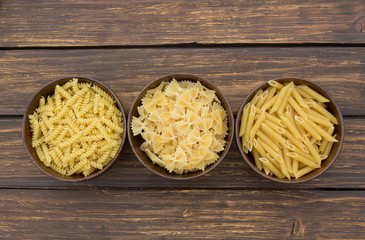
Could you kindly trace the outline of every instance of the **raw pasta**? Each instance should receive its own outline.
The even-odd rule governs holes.
[[[226,143],[225,138],[228,133],[227,118],[227,114],[225,110],[221,105],[214,91],[209,89],[202,85],[199,81],[195,83],[188,81],[178,81],[174,79],[168,82],[162,82],[157,88],[149,90],[142,99],[142,105],[138,107],[138,112],[139,116],[132,116],[131,128],[134,136],[141,135],[144,141],[140,148],[146,153],[153,163],[157,164],[171,172],[181,174],[205,169],[209,165],[216,161],[219,157],[218,153],[223,151]]]
[[[240,129],[239,134],[242,139],[242,144],[243,150],[247,153],[252,152],[257,168],[264,171],[266,175],[273,174],[279,178],[299,178],[321,166],[321,161],[327,158],[334,142],[338,142],[335,135],[332,136],[337,119],[325,108],[325,102],[330,101],[307,86],[297,86],[292,82],[286,84],[282,84],[275,81],[269,81],[270,88],[259,91],[250,102],[245,105],[241,117]],[[263,91],[269,93],[265,100],[258,100],[257,95],[262,96]]]
[[[81,174],[88,176],[97,169],[101,169],[109,163],[115,156],[120,146],[122,140],[123,124],[122,114],[115,104],[113,97],[96,85],[88,83],[79,83],[77,77],[73,79],[61,86],[56,86],[54,95],[48,96],[46,101],[42,96],[38,107],[29,118],[32,134],[32,147],[36,149],[37,154],[39,158],[46,166],[63,175]]]

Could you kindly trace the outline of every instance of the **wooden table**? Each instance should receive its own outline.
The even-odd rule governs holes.
[[[316,1],[219,1],[147,1],[98,1],[78,0],[52,1],[2,0],[0,6],[0,239],[63,239],[67,238],[94,239],[189,239],[193,238],[302,239],[365,239],[365,19],[365,0],[341,1],[320,0]],[[54,180],[38,170],[26,154],[21,137],[21,123],[25,108],[36,91],[49,82],[67,76],[84,76],[100,80],[116,92],[128,113],[133,100],[146,84],[161,77],[176,73],[194,74],[211,81],[219,87],[228,99],[235,114],[249,91],[259,84],[270,79],[290,76],[312,80],[329,91],[341,108],[345,121],[345,142],[340,155],[335,163],[325,174],[309,182],[296,185],[285,185],[267,181],[248,168],[241,157],[234,141],[227,156],[218,167],[205,176],[190,181],[175,181],[162,178],[149,171],[135,157],[128,143],[111,169],[96,179],[79,183],[68,183]]]

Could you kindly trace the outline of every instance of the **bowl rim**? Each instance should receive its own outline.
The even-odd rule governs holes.
[[[128,134],[128,140],[133,152],[139,161],[148,169],[154,173],[160,176],[168,179],[179,180],[179,181],[193,179],[200,177],[206,174],[211,171],[220,164],[220,163],[225,157],[229,151],[234,138],[234,129],[235,123],[233,113],[230,105],[228,101],[224,95],[218,87],[211,82],[191,74],[178,73],[180,74],[173,74],[162,77],[147,84],[138,94],[135,98],[133,102],[129,111],[128,118],[127,128]],[[165,79],[170,79],[166,81],[170,81],[177,76],[182,77],[190,77],[196,80],[201,82],[203,86],[205,86],[205,82],[211,85],[214,89],[209,90],[214,90],[222,96],[222,100],[227,104],[228,109],[224,109],[227,111],[227,121],[229,117],[232,119],[231,129],[231,135],[229,139],[227,139],[225,148],[219,158],[219,159],[210,165],[207,165],[212,166],[203,170],[199,170],[195,172],[184,173],[180,175],[196,173],[190,176],[186,175],[183,177],[174,177],[172,174],[174,173],[164,175],[159,172],[154,170],[139,157],[132,142],[133,134],[131,129],[132,113],[133,109],[141,105],[141,100],[138,101],[142,94],[144,95],[154,85],[158,82],[162,82]],[[164,170],[167,170],[158,165],[157,166]],[[189,81],[194,81],[189,79],[185,79]]]
[[[50,82],[40,88],[36,93],[32,95],[31,99],[26,107],[22,121],[22,137],[23,145],[29,157],[32,161],[42,172],[51,177],[61,181],[68,182],[79,182],[95,178],[99,176],[110,168],[119,156],[121,152],[125,142],[126,136],[126,127],[125,120],[126,122],[126,117],[123,106],[121,102],[115,93],[108,87],[104,84],[99,81],[92,78],[87,77],[75,76],[70,77],[64,77]],[[54,175],[44,170],[36,161],[31,154],[26,144],[25,127],[28,122],[29,125],[29,120],[28,113],[33,102],[38,95],[47,88],[52,85],[56,83],[61,82],[68,80],[72,80],[74,77],[80,80],[86,80],[96,84],[107,90],[108,92],[113,98],[115,100],[118,107],[122,114],[123,120],[123,127],[122,140],[119,148],[114,158],[105,166],[100,170],[96,170],[88,176],[80,178],[65,178]],[[49,169],[57,173],[53,169]],[[70,176],[64,176],[67,177],[72,177]],[[45,165],[40,161],[45,167]],[[53,92],[54,95],[54,89]]]
[[[241,156],[249,166],[253,170],[260,175],[265,178],[275,182],[289,184],[294,184],[306,182],[312,180],[316,178],[328,170],[333,163],[334,163],[338,156],[341,151],[343,145],[345,132],[344,131],[344,123],[342,114],[338,105],[332,96],[318,84],[308,80],[302,78],[290,77],[284,77],[278,78],[268,80],[260,84],[253,89],[249,93],[243,101],[237,114],[235,125],[235,137],[238,148]],[[331,102],[334,104],[336,111],[338,111],[339,119],[340,117],[338,127],[340,124],[340,129],[339,129],[342,134],[341,139],[339,139],[339,147],[332,160],[328,164],[328,165],[323,168],[317,173],[307,178],[303,179],[299,178],[299,179],[288,180],[287,178],[282,179],[272,176],[267,175],[256,167],[256,165],[251,162],[247,157],[242,148],[241,144],[241,140],[239,136],[239,130],[241,117],[244,106],[254,95],[258,91],[265,85],[270,81],[279,81],[277,82],[285,81],[289,81],[291,80],[297,80],[306,82],[315,85],[329,97]]]

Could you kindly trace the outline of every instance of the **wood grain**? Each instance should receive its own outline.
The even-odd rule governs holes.
[[[365,226],[365,192],[361,191],[256,191],[212,190],[156,191],[104,190],[87,191],[53,190],[44,191],[40,190],[0,190],[1,197],[0,208],[0,237],[8,239],[64,239],[68,238],[89,239],[233,239],[360,239],[364,232]]]
[[[0,97],[0,115],[22,115],[34,94],[42,87],[50,82],[64,77],[75,76],[82,76],[97,79],[109,86],[121,100],[127,114],[133,101],[145,85],[164,76],[179,73],[192,74],[211,81],[226,95],[234,113],[236,113],[244,99],[251,90],[259,84],[270,79],[285,77],[296,77],[314,81],[329,92],[336,100],[344,115],[365,115],[365,104],[354,104],[354,99],[365,103],[365,48],[327,48],[307,47],[305,48],[174,48],[110,49],[88,50],[14,50],[0,51]]]
[[[55,2],[40,0],[32,1],[19,0],[15,1],[1,1],[0,10],[0,47],[49,46],[81,46],[122,45],[154,45],[198,42],[199,43],[348,43],[365,43],[364,27],[362,19],[365,15],[365,6],[362,0],[346,1],[348,2],[326,0],[301,2],[290,0],[280,1],[276,0],[266,1],[262,0],[238,1],[233,0],[225,1],[214,0],[210,1],[153,1],[149,0],[127,1],[87,1],[83,0]]]
[[[363,118],[345,118],[345,141],[339,157],[329,170],[318,178],[303,184],[288,185],[270,182],[252,171],[241,157],[234,141],[226,157],[214,170],[202,177],[195,179],[183,181],[170,180],[157,176],[142,165],[134,155],[128,143],[124,146],[121,154],[112,167],[101,176],[95,179],[79,183],[66,183],[50,178],[38,169],[28,157],[22,144],[21,135],[21,120],[12,118],[2,119],[0,121],[0,169],[4,169],[0,174],[0,188],[44,188],[91,189],[95,187],[112,188],[185,188],[191,189],[224,188],[250,189],[255,188],[265,189],[276,188],[365,188],[365,168],[363,162],[365,150],[365,127]]]

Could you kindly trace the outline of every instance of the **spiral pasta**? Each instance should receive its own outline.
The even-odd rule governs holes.
[[[32,133],[32,146],[36,151],[39,158],[46,166],[63,175],[81,174],[88,176],[97,169],[101,169],[107,165],[115,156],[118,151],[122,140],[123,124],[122,113],[117,107],[113,98],[98,86],[88,83],[79,83],[77,77],[73,79],[61,86],[56,86],[54,95],[45,98],[41,97],[38,108],[29,116],[29,120]]]

